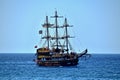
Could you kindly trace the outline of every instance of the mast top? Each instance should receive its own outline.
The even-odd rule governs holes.
[[[48,16],[46,16],[46,20],[44,24],[41,25],[45,28],[49,28],[54,25],[52,24],[50,24],[48,20]]]
[[[73,27],[73,25],[69,25],[67,21],[67,18],[65,18],[64,25],[62,26],[67,27]]]
[[[50,17],[52,18],[63,18],[63,16],[58,16],[57,11],[55,11],[55,15],[53,16]]]

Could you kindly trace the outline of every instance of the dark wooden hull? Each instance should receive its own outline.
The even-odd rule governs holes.
[[[86,55],[87,51],[87,49],[82,52],[83,53],[78,54],[74,53],[66,54],[52,54],[51,56],[50,52],[44,52],[46,51],[41,52],[37,51],[37,59],[35,61],[37,65],[42,66],[76,66],[78,64],[79,58],[85,55]]]
[[[55,60],[43,61],[39,61],[38,60],[37,65],[42,66],[74,66],[78,64],[78,58],[74,59],[70,60],[71,59],[67,60]]]

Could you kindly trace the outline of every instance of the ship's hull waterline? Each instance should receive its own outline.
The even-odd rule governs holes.
[[[55,60],[45,61],[39,61],[38,60],[37,65],[42,66],[74,66],[78,64],[78,58],[72,60],[68,59],[70,60],[57,60],[59,61]]]

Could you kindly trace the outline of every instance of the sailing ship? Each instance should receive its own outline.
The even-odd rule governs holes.
[[[35,61],[37,65],[42,66],[74,66],[78,64],[79,60],[80,57],[81,59],[81,57],[89,55],[88,53],[87,55],[88,50],[86,49],[80,53],[79,53],[72,51],[72,47],[70,43],[69,38],[74,38],[72,37],[68,34],[68,27],[72,27],[68,24],[67,19],[68,18],[65,18],[64,23],[62,26],[59,26],[58,23],[58,18],[63,18],[63,16],[58,16],[57,11],[55,11],[55,15],[50,17],[55,19],[55,24],[53,24],[49,23],[48,18],[48,16],[46,16],[46,18],[45,22],[42,26],[46,31],[45,30],[45,34],[44,36],[41,36],[41,40],[45,39],[43,40],[46,42],[42,45],[42,42],[41,45],[43,46],[39,47],[38,49],[36,45],[35,48],[37,48],[36,53],[36,59],[33,60]],[[63,36],[58,35],[60,34],[59,30],[60,30],[65,33],[64,34]],[[40,29],[39,34],[41,34],[42,35],[43,33],[42,29],[41,31]]]

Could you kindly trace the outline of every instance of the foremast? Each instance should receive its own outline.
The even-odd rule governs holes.
[[[46,28],[46,33],[47,35],[43,37],[42,38],[42,39],[46,39],[47,43],[47,46],[49,50],[50,44],[50,39],[51,37],[49,33],[49,28],[54,24],[50,24],[48,20],[48,16],[46,16],[46,21],[42,26]]]

